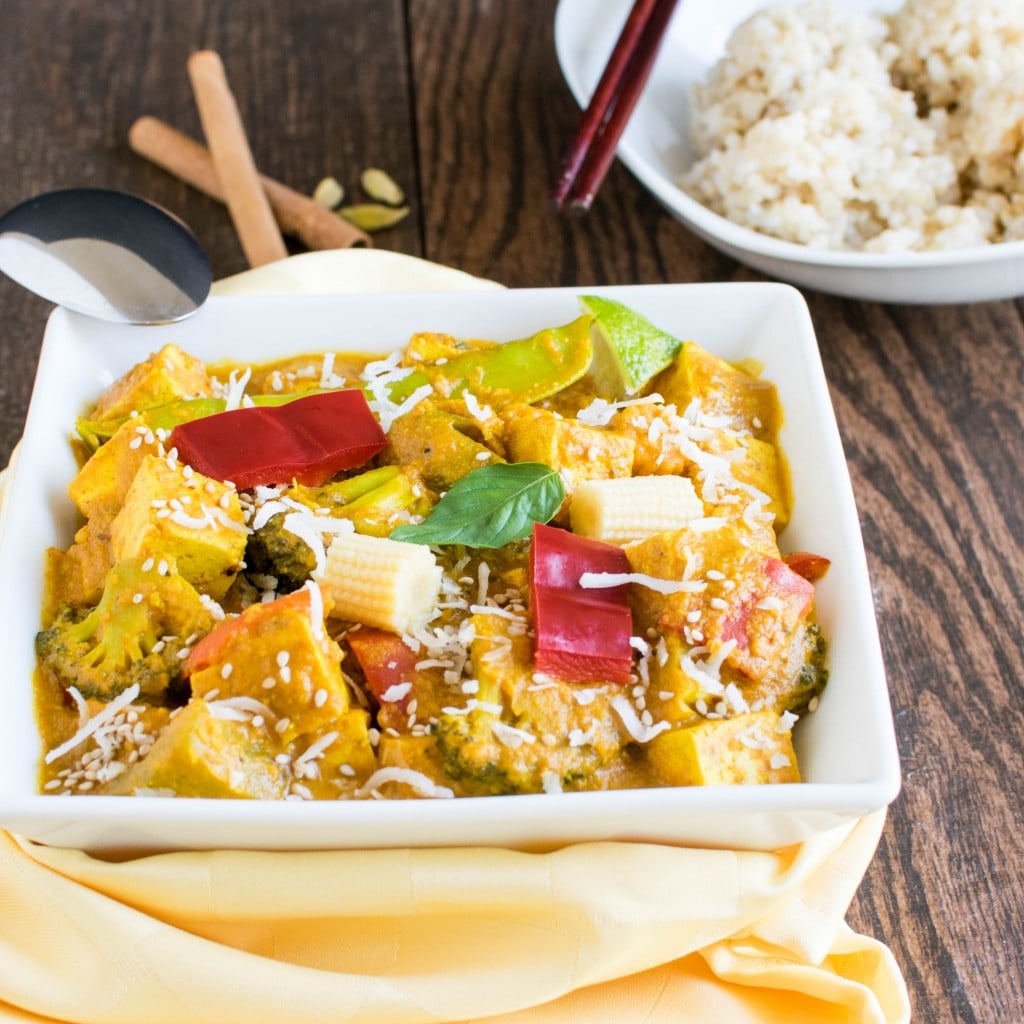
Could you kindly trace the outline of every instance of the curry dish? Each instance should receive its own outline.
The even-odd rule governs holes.
[[[67,490],[82,518],[70,548],[48,551],[46,601],[37,638],[36,702],[43,749],[40,786],[47,793],[280,799],[451,797],[634,787],[800,782],[791,729],[815,705],[826,681],[826,652],[814,612],[814,584],[829,566],[825,556],[779,549],[791,502],[778,434],[782,416],[774,386],[752,365],[727,363],[694,343],[677,341],[616,302],[584,296],[579,319],[506,344],[423,332],[386,358],[329,352],[260,366],[207,365],[169,344],[114,383],[78,423],[79,472]]]

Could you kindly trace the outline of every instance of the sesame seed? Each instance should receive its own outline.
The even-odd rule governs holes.
[[[328,698],[327,689],[319,688],[314,695],[314,703],[316,707],[322,707],[326,702]]]
[[[291,723],[290,718],[280,718],[275,726],[275,730],[282,735],[289,727]]]
[[[141,568],[143,572],[148,572],[152,570],[156,561],[152,557],[148,557],[143,563]]]
[[[233,663],[227,662],[221,667],[220,675],[223,680],[227,680],[231,676],[233,669]]]

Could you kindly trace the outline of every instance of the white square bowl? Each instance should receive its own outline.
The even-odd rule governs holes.
[[[180,324],[143,328],[103,324],[58,309],[49,320],[23,441],[12,472],[0,532],[0,639],[6,658],[0,718],[0,826],[47,844],[109,853],[192,848],[315,849],[414,846],[494,845],[534,850],[591,840],[629,840],[769,850],[798,841],[888,804],[898,792],[901,777],[860,529],[847,468],[808,311],[797,290],[777,284],[711,284],[390,295],[212,298],[196,316]],[[577,317],[582,292],[617,297],[678,337],[690,338],[727,359],[756,358],[779,390],[786,415],[781,440],[790,464],[796,508],[782,539],[783,550],[809,549],[832,559],[830,572],[817,586],[818,616],[830,645],[830,680],[816,712],[797,725],[794,736],[805,782],[785,785],[655,789],[434,800],[303,802],[39,795],[37,788],[40,747],[33,706],[34,636],[39,627],[44,549],[71,544],[76,515],[65,489],[77,469],[68,441],[76,417],[127,368],[170,341],[204,360],[263,361],[306,352],[389,352],[404,345],[413,331],[432,330],[465,337],[516,338]]]

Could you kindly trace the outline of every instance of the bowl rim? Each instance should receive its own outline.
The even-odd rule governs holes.
[[[21,787],[0,787],[0,823],[44,842],[102,848],[104,834],[150,830],[166,849],[168,829],[179,827],[209,828],[214,836],[236,827],[231,839],[248,848],[268,848],[268,831],[292,823],[307,829],[302,840],[288,842],[288,848],[308,849],[344,845],[339,830],[372,824],[383,828],[405,826],[407,834],[421,827],[480,830],[474,814],[498,830],[511,827],[503,819],[534,815],[557,829],[567,809],[573,819],[596,819],[592,808],[622,813],[639,831],[644,814],[653,822],[642,827],[658,831],[660,818],[698,813],[720,821],[722,829],[732,828],[737,816],[828,816],[832,827],[837,816],[854,817],[885,806],[898,795],[901,780],[893,720],[873,612],[860,599],[870,600],[861,535],[854,521],[838,529],[852,544],[848,555],[856,599],[851,598],[852,620],[866,619],[873,637],[853,631],[868,640],[866,668],[878,679],[868,689],[867,712],[878,757],[866,774],[768,787],[661,788],[564,794],[565,798],[528,794],[516,799],[466,798],[455,801],[349,801],[341,814],[335,802],[303,803],[207,800],[124,799],[97,795],[75,802]],[[388,305],[412,305],[419,321],[421,303],[449,318],[452,300],[499,305],[487,318],[505,320],[517,303],[525,303],[524,315],[534,319],[530,296],[541,296],[539,301],[594,292],[629,301],[630,296],[659,291],[676,309],[684,295],[705,306],[704,315],[720,319],[716,304],[740,298],[742,321],[779,307],[792,317],[794,337],[785,348],[801,355],[812,378],[820,381],[822,410],[831,405],[806,302],[794,287],[771,282],[585,286],[462,292],[390,294]],[[231,318],[246,308],[253,324],[275,319],[292,323],[299,308],[309,317],[379,308],[380,295],[247,295],[211,298],[196,319],[162,329],[103,325],[60,309],[51,314],[40,362],[41,376],[68,352],[68,338],[85,351],[114,331],[123,352],[130,343],[140,359],[152,347],[137,341],[177,340],[186,348],[190,337],[213,336],[228,322],[237,335],[249,327]],[[12,498],[38,444],[27,432],[10,480]],[[59,427],[45,421],[49,411],[34,393],[29,415],[34,429],[45,427],[48,439]],[[8,520],[13,501],[5,501],[0,526],[0,550],[9,555],[14,544]],[[841,444],[833,411],[828,407],[823,452]],[[204,844],[192,838],[179,848],[195,848]],[[835,471],[848,481],[845,460]],[[329,350],[316,343],[308,351]],[[0,751],[0,768],[8,756]]]

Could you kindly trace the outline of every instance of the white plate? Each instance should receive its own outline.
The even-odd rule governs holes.
[[[746,229],[714,213],[681,190],[675,181],[696,159],[689,142],[689,92],[723,54],[732,29],[756,10],[769,5],[768,0],[685,0],[679,6],[651,76],[618,147],[618,155],[630,170],[677,219],[715,248],[769,275],[810,288],[845,296],[889,302],[941,304],[1001,299],[1024,295],[1024,241],[949,251],[901,254],[880,254],[814,250]],[[587,104],[630,8],[630,0],[561,0],[556,13],[555,35],[558,58],[567,83],[581,106]],[[901,0],[835,0],[841,8],[856,12],[893,11]]]
[[[534,849],[583,840],[628,839],[764,849],[795,842],[889,803],[899,789],[899,767],[863,549],[849,478],[807,308],[796,290],[775,284],[643,286],[586,290],[618,297],[679,336],[690,337],[728,358],[755,357],[778,385],[787,416],[782,439],[790,460],[797,507],[784,538],[787,548],[820,551],[834,561],[819,589],[819,614],[832,649],[831,678],[819,710],[796,728],[797,747],[807,782],[799,785],[644,790],[421,801],[315,803],[37,795],[39,748],[32,701],[33,645],[42,598],[43,549],[70,544],[76,521],[64,489],[77,469],[67,440],[77,414],[130,365],[170,340],[203,359],[264,359],[317,350],[385,352],[400,347],[416,329],[507,339],[573,319],[578,312],[575,289],[357,296],[289,296],[212,298],[195,317],[181,324],[146,328],[106,325],[58,309],[49,321],[24,437],[0,528],[0,647],[5,653],[0,731],[0,825],[48,844],[106,850],[233,847],[279,849],[488,844]]]

